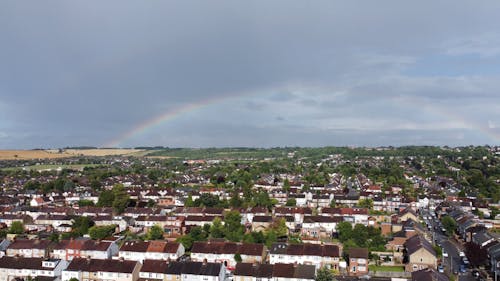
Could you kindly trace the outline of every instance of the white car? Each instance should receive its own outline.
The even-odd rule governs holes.
[[[465,257],[465,253],[462,251],[460,251],[459,254],[460,257]]]
[[[442,252],[442,256],[447,258],[448,257],[448,253],[444,251]]]

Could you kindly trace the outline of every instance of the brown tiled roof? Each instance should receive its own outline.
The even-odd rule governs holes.
[[[293,264],[286,264],[278,263],[273,265],[273,277],[293,278],[295,273]]]
[[[213,263],[191,262],[185,262],[183,268],[182,273],[184,274],[203,275],[214,276],[218,276],[220,272],[222,264],[218,263]]]
[[[66,270],[70,271],[99,272],[97,271],[108,272],[132,273],[138,262],[129,260],[95,259],[78,258],[74,258],[68,266]]]
[[[272,216],[254,216],[252,220],[254,222],[264,222],[268,223],[272,222]]]
[[[1,258],[0,259],[0,268],[21,269],[44,269],[42,266],[42,262],[45,258],[34,258],[14,257],[5,256]],[[53,270],[48,268],[47,268],[46,270]]]
[[[309,265],[300,264],[296,265],[294,273],[294,278],[299,280],[308,279],[314,279],[315,277],[315,275],[316,269],[314,265]]]
[[[179,246],[179,243],[175,242],[157,241],[127,241],[121,246],[120,251],[139,252],[149,252],[170,253],[176,253]]]
[[[363,258],[368,259],[368,249],[366,248],[352,248],[350,249],[349,250],[349,258]]]
[[[339,222],[343,221],[343,218],[339,216],[321,216],[317,215],[319,216],[305,216],[304,219],[304,223],[317,223],[315,222],[324,223],[330,223]]]
[[[450,279],[445,275],[437,272],[433,269],[428,268],[421,270],[412,272],[412,281],[446,281]]]
[[[217,216],[200,216],[190,215],[186,217],[185,221],[213,221]]]
[[[273,265],[269,264],[255,264],[255,265],[251,263],[237,263],[234,273],[235,276],[252,276],[258,278],[265,278],[269,279],[273,277]]]
[[[275,213],[278,214],[312,214],[312,209],[308,207],[278,207],[276,208],[275,209]]]
[[[436,253],[429,241],[428,241],[420,235],[415,235],[407,239],[407,240],[404,245],[406,248],[408,256],[414,253],[420,249],[423,248],[436,257]]]
[[[340,257],[340,250],[338,246],[336,245],[324,245],[323,250],[323,256],[330,257]]]
[[[238,253],[247,255],[260,256],[263,254],[264,246],[263,244],[251,243],[244,243],[239,245]]]
[[[275,254],[298,255],[296,256],[304,255],[315,256],[340,257],[340,250],[338,246],[334,245],[329,245],[307,244],[309,243],[301,244],[294,244],[278,243],[274,243],[270,249],[270,253]]]
[[[49,240],[41,240],[37,239],[31,240],[23,239],[19,239],[14,241],[9,245],[8,249],[46,249],[53,243]]]
[[[148,248],[149,244],[147,242],[139,241],[127,241],[120,247],[120,251],[140,252],[146,252]]]
[[[161,260],[150,260],[146,259],[148,260],[144,260],[140,271],[143,272],[161,273],[165,273],[167,270],[169,263],[169,262]]]
[[[258,255],[258,256],[262,255],[264,245],[260,244],[252,244],[254,243],[245,244],[230,242],[194,242],[192,248],[191,253],[203,253],[226,254],[234,254],[239,253],[243,255]]]

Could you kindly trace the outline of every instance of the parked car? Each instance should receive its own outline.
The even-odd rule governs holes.
[[[443,250],[442,252],[442,256],[447,258],[448,257],[448,253]]]
[[[444,273],[444,267],[441,265],[440,264],[437,268],[439,273]]]

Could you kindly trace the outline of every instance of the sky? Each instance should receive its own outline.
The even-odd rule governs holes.
[[[126,0],[92,1],[33,1],[0,1],[0,149],[58,148],[72,146],[123,147],[150,146],[187,147],[255,147],[300,146],[500,145],[500,1],[494,1],[279,1],[130,1]]]

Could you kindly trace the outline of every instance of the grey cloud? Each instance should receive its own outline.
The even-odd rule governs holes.
[[[491,57],[497,55],[498,1],[488,1],[480,5],[473,1],[465,1],[458,5],[453,1],[404,3],[390,0],[386,4],[325,1],[260,1],[241,3],[229,1],[192,2],[172,1],[143,2],[131,1],[26,1],[5,1],[0,4],[0,94],[8,120],[0,121],[0,129],[8,135],[0,143],[0,148],[14,145],[37,147],[40,142],[49,145],[83,142],[98,145],[166,111],[208,100],[236,98],[230,107],[239,108],[238,97],[248,98],[247,109],[258,109],[262,116],[253,117],[244,113],[229,113],[227,107],[212,114],[211,120],[217,123],[231,115],[234,128],[233,135],[247,135],[243,126],[253,127],[264,121],[274,126],[255,144],[263,145],[265,141],[286,140],[280,133],[300,143],[320,143],[302,135],[300,129],[282,132],[282,127],[272,122],[309,124],[322,117],[379,114],[389,120],[403,115],[400,109],[384,105],[384,101],[400,97],[422,97],[436,101],[466,99],[489,107],[499,99],[495,96],[499,86],[495,77],[471,76],[450,78],[444,73],[438,77],[410,77],[401,73],[412,68],[419,58],[440,55],[484,54]],[[280,102],[292,107],[286,113],[269,103]],[[182,139],[190,134],[181,130],[170,133]],[[169,139],[156,134],[157,144]],[[216,137],[205,138],[199,135],[213,146]],[[328,95],[334,92],[346,92],[343,96]],[[293,85],[305,85],[296,92]],[[203,116],[191,122],[203,122]],[[277,120],[272,116],[281,116],[285,120]],[[244,139],[244,144],[250,144],[251,140]],[[200,134],[211,133],[200,129]]]

